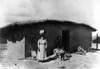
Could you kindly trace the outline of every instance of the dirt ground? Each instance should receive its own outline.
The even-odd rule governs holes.
[[[36,60],[34,60],[30,57],[26,59],[17,60],[9,58],[3,57],[1,55],[0,59],[1,63],[0,61],[0,69],[100,69],[100,51],[96,51],[94,52],[87,52],[86,55],[82,55],[73,53],[71,58],[70,59],[70,60],[61,61],[60,59],[57,59],[46,62],[39,62]]]

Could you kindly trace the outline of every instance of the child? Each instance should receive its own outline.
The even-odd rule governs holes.
[[[58,47],[54,49],[54,53],[58,59],[59,56],[59,49],[60,51],[59,47]]]

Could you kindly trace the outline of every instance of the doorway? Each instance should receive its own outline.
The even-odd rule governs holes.
[[[70,45],[70,30],[66,30],[62,31],[62,46],[63,46],[65,51],[69,52],[70,50],[69,51]]]

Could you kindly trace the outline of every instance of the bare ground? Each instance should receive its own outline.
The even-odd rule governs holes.
[[[100,69],[100,51],[97,51],[93,52],[87,52],[86,55],[82,55],[73,53],[71,58],[69,59],[71,60],[62,61],[58,59],[49,61],[47,62],[38,62],[37,60],[33,60],[31,57],[26,59],[18,60],[13,59],[4,57],[0,57],[1,62],[0,63],[0,69]]]

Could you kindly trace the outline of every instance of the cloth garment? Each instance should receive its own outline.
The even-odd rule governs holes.
[[[47,42],[46,39],[40,39],[38,42],[38,46],[37,59],[40,60],[45,60],[47,56],[46,51],[47,46]]]

